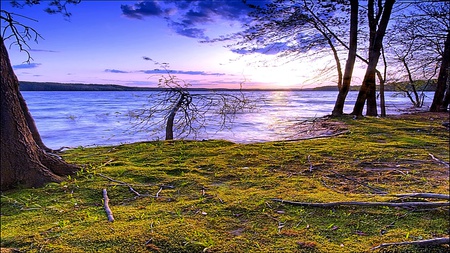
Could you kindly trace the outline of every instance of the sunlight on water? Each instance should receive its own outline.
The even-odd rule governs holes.
[[[161,126],[151,125],[148,132],[139,132],[130,128],[135,123],[132,113],[145,107],[149,101],[148,97],[153,92],[109,92],[105,91],[89,92],[61,92],[57,91],[47,92],[22,92],[44,141],[51,148],[104,145],[113,145],[141,141],[163,139],[164,135]],[[205,130],[199,133],[196,139],[224,139],[236,142],[246,143],[285,139],[294,135],[290,127],[297,122],[330,114],[333,108],[337,92],[321,91],[261,91],[244,93],[250,98],[256,101],[257,106],[256,110],[237,114],[233,124],[226,129],[220,131],[217,122],[219,118],[215,115],[206,115],[208,124]],[[404,96],[388,92],[386,96],[388,114],[398,114],[411,107],[411,103]],[[350,113],[358,92],[350,92],[347,101],[344,111]],[[433,93],[427,93],[427,99],[423,110],[426,110],[432,98]]]

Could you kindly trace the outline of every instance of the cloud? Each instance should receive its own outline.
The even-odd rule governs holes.
[[[140,2],[133,4],[135,5],[121,5],[121,9],[123,14],[128,17],[130,18],[143,19],[143,17],[148,16],[159,16],[164,13],[163,12],[157,1],[142,1],[144,2]]]
[[[115,73],[130,73],[127,71],[119,70],[115,69],[105,69],[104,72]]]
[[[176,74],[195,75],[209,75],[222,76],[226,74],[222,73],[211,73],[203,71],[192,71],[174,70],[155,69],[151,70],[142,70],[138,71],[147,74],[168,74],[168,73],[172,74]]]
[[[31,49],[28,51],[35,52],[44,52],[57,53],[58,51],[51,50],[39,49]]]
[[[292,48],[285,43],[281,42],[277,42],[265,46],[261,48],[248,49],[246,48],[232,49],[231,51],[235,53],[243,55],[248,54],[258,53],[268,55],[274,55],[284,51]]]
[[[13,65],[13,68],[16,69],[27,69],[36,68],[41,65],[43,64],[39,63],[24,63],[26,64]]]
[[[130,5],[121,5],[123,15],[130,18],[142,19],[145,17],[158,17],[166,19],[169,26],[177,33],[183,36],[201,39],[208,39],[205,35],[206,29],[198,26],[210,24],[222,20],[230,20],[240,22],[244,24],[248,19],[248,14],[252,9],[246,4],[239,0],[167,0],[163,1],[157,0],[147,0]],[[247,4],[262,5],[268,2],[268,0],[248,0]]]
[[[193,71],[175,70],[155,69],[147,70],[129,71],[114,69],[105,69],[104,72],[113,73],[123,74],[126,73],[132,73],[136,72],[148,74],[176,74],[193,75],[218,76],[222,76],[226,74],[224,73],[213,73],[202,71]]]

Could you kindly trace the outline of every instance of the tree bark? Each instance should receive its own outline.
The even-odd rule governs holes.
[[[378,21],[379,17],[375,18],[373,16],[374,12],[373,8],[374,0],[369,0],[368,6],[368,10],[370,33],[369,60],[367,68],[352,114],[361,117],[364,106],[367,100],[367,110],[366,114],[369,116],[377,116],[376,91],[376,69],[381,53],[382,44],[395,0],[386,0],[382,11],[382,7],[379,0],[378,5],[379,11],[378,15],[381,15],[380,23]],[[379,24],[377,30],[377,23]]]
[[[66,163],[59,158],[45,152],[36,142],[28,124],[25,113],[29,113],[25,102],[19,92],[19,83],[17,78],[13,71],[6,48],[4,44],[3,38],[0,38],[1,80],[0,86],[1,102],[1,168],[0,172],[1,178],[1,190],[13,188],[18,185],[22,185],[26,187],[38,187],[50,182],[57,182],[62,181],[64,176],[72,174],[78,170],[78,167]]]
[[[342,86],[340,84],[338,96],[336,100],[335,106],[332,112],[332,116],[340,116],[343,114],[343,110],[346,98],[349,90],[353,71],[356,58],[357,48],[358,19],[358,9],[359,5],[358,0],[351,0],[351,7],[350,30],[349,49],[347,62],[346,63],[345,70],[342,82]]]
[[[174,106],[169,113],[167,120],[166,127],[166,140],[173,140],[173,131],[174,121],[176,114],[181,107],[185,99],[186,94],[185,96],[182,92],[177,102]]]
[[[450,97],[450,89],[448,86],[450,85],[449,81],[450,63],[450,31],[448,31],[445,43],[444,52],[438,78],[437,85],[432,104],[430,108],[430,112],[438,112],[442,111],[443,112],[448,110],[449,101]],[[446,91],[447,88],[447,93]]]

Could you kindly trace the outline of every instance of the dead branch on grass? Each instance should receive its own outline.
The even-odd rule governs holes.
[[[387,192],[381,190],[371,186],[366,183],[358,181],[358,180],[351,178],[336,172],[337,171],[330,170],[330,172],[331,172],[337,176],[338,176],[347,180],[351,181],[368,188],[374,191],[375,193],[380,194],[387,194]]]
[[[429,156],[435,161],[439,163],[444,165],[445,167],[450,168],[450,167],[449,163],[446,162],[440,159],[436,158],[433,154],[429,153]]]
[[[436,238],[425,240],[410,241],[404,242],[384,243],[383,243],[378,246],[372,248],[371,250],[375,250],[381,248],[391,246],[409,245],[424,246],[436,245],[449,244],[450,242],[450,241],[449,237],[445,237],[441,238]]]
[[[113,179],[113,178],[107,176],[100,173],[98,175],[109,180],[110,181],[117,183],[120,185],[123,185],[128,187],[131,192],[132,192],[139,197],[143,196],[140,193],[133,189],[131,185],[125,182]]]
[[[407,197],[414,198],[428,198],[443,199],[450,200],[450,195],[441,194],[431,193],[412,193],[408,194],[400,194],[394,195],[394,196],[402,198],[409,198]]]
[[[360,202],[356,201],[342,202],[329,202],[325,203],[305,202],[299,202],[280,199],[272,199],[272,201],[279,202],[296,206],[319,207],[324,208],[340,206],[373,206],[371,207],[377,206],[400,207],[406,207],[410,208],[421,207],[435,207],[433,208],[439,207],[450,206],[450,202],[404,202],[400,203],[390,202]]]
[[[105,189],[103,189],[104,208],[107,215],[107,217],[109,222],[113,222],[114,220],[114,218],[111,210],[109,206],[109,198],[107,194],[107,190]]]

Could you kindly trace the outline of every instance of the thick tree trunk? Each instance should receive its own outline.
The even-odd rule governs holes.
[[[78,169],[76,166],[68,164],[55,156],[47,153],[37,144],[29,128],[24,110],[27,110],[26,105],[24,100],[20,98],[19,85],[17,78],[14,73],[2,38],[0,38],[1,80],[0,86],[1,102],[1,169],[0,173],[1,177],[1,190],[9,189],[21,184],[26,187],[38,187],[43,185],[48,182],[58,182],[63,180],[63,176],[72,174]]]
[[[373,8],[373,0],[368,3],[369,16],[370,36],[369,56],[369,60],[367,68],[352,114],[358,116],[362,116],[362,112],[366,101],[367,101],[367,110],[366,114],[369,116],[377,116],[376,91],[376,69],[381,53],[382,43],[387,27],[395,0],[386,0],[384,6],[383,10],[381,10],[381,6],[379,5],[378,15],[382,14],[377,30],[377,24],[380,16],[373,18],[374,13]]]
[[[358,9],[359,5],[358,0],[351,0],[351,9],[350,32],[350,37],[348,57],[346,64],[345,69],[342,85],[340,85],[339,90],[338,96],[336,100],[335,106],[332,112],[332,116],[340,116],[343,114],[343,110],[346,98],[349,90],[353,71],[356,58],[357,44],[358,17]]]
[[[450,63],[450,31],[448,31],[445,43],[444,52],[438,78],[436,90],[430,110],[432,112],[447,111],[449,103],[450,95],[448,91],[445,95],[443,94],[446,93],[446,89],[449,90],[450,88],[446,87],[450,85],[449,81]]]

